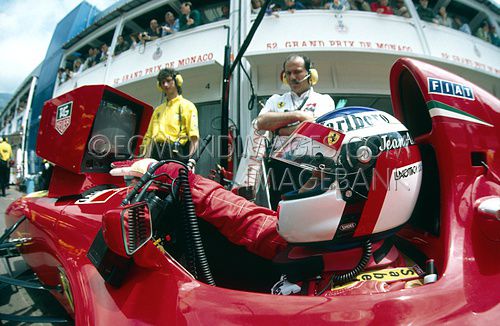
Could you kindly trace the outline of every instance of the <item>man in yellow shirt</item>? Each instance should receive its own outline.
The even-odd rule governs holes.
[[[150,122],[142,145],[145,152],[146,156],[160,160],[173,158],[185,161],[194,154],[198,146],[199,139],[198,120],[198,113],[194,104],[182,96],[182,77],[178,72],[170,68],[165,68],[160,71],[157,77],[158,83],[158,87],[166,96],[166,101],[158,106],[154,112]]]
[[[10,164],[9,164],[12,153],[11,146],[7,142],[6,138],[1,137],[0,148],[0,179],[1,195],[4,196],[6,195],[6,189],[9,184],[9,179],[10,175],[9,174]]]

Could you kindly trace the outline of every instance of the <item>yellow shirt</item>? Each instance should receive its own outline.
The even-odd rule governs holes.
[[[12,150],[10,145],[6,142],[4,141],[0,143],[0,160],[1,158],[4,162],[5,161],[9,160],[12,154]]]
[[[154,111],[146,133],[144,139],[143,146],[147,147],[152,141],[161,143],[166,142],[173,142],[178,141],[184,146],[192,136],[199,138],[198,121],[198,113],[194,104],[180,95],[175,98],[158,106]]]

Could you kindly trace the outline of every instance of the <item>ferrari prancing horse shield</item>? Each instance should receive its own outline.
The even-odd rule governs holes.
[[[67,102],[57,107],[56,115],[55,128],[59,133],[61,135],[65,134],[64,133],[70,125],[71,121],[72,107],[73,102]]]

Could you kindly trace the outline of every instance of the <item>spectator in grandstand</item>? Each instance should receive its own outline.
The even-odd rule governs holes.
[[[165,22],[161,27],[162,31],[161,32],[161,37],[172,34],[179,31],[179,21],[171,11],[167,11],[165,14]]]
[[[124,39],[123,35],[119,35],[117,39],[117,43],[115,47],[114,54],[115,56],[121,54],[121,53],[126,51],[130,48],[130,44]]]
[[[351,0],[349,1],[351,9],[351,10],[366,11],[371,11],[370,5],[367,1],[363,0]]]
[[[25,101],[21,101],[18,108],[18,112],[22,112],[26,107],[26,103]]]
[[[489,28],[490,30],[490,35],[491,43],[496,46],[500,46],[500,39],[496,31],[496,29],[495,25],[491,24]]]
[[[217,17],[217,21],[221,20],[225,20],[229,19],[230,9],[228,4],[223,4],[221,8],[221,12],[223,13],[221,15],[218,19]]]
[[[65,80],[64,74],[65,70],[62,67],[58,68],[57,78],[58,84],[58,85],[64,82]]]
[[[490,35],[492,42],[495,46],[500,47],[500,38],[496,31],[496,29],[495,25],[491,25],[490,28]]]
[[[107,60],[109,56],[109,48],[107,44],[106,43],[102,43],[100,47],[101,53],[100,51],[99,60],[100,64],[102,62],[108,61]]]
[[[134,32],[130,34],[129,33],[129,37],[131,42],[130,48],[132,49],[136,49],[135,48],[139,42],[139,39],[138,34],[140,33]]]
[[[84,66],[84,70],[94,66],[97,62],[97,57],[99,52],[97,48],[90,47],[88,50],[88,55],[83,65]]]
[[[350,4],[346,1],[348,0],[335,0],[332,2],[327,2],[325,5],[325,9],[327,9],[335,11],[342,11],[349,10],[350,8]]]
[[[323,0],[310,0],[308,5],[306,7],[309,9],[324,9],[324,7]]]
[[[279,11],[281,11],[281,6],[279,3],[275,3],[271,2],[266,9],[266,15],[268,15],[268,16],[272,15],[277,18],[279,18]]]
[[[463,23],[460,17],[456,15],[455,15],[453,19],[454,21],[454,28],[457,29],[462,32],[466,33],[470,35],[472,34],[470,27],[467,23]]]
[[[293,13],[296,11],[294,10],[299,10],[306,9],[304,5],[299,1],[291,0],[285,0],[283,10],[285,10],[291,13]]]
[[[63,81],[61,82],[64,82],[72,78],[73,74],[73,73],[69,67],[65,67],[65,68],[62,79]]]
[[[378,0],[377,2],[373,2],[370,6],[372,11],[377,13],[380,14],[393,15],[394,13],[393,9],[392,8],[389,4],[389,1],[387,0]]]
[[[266,10],[267,15],[271,15],[271,14],[276,17],[279,18],[279,13],[277,12],[281,11],[282,8],[280,3],[270,3],[267,9]]]
[[[258,14],[263,4],[261,0],[251,0],[251,4],[252,8],[251,10],[252,14]]]
[[[150,26],[149,27],[146,31],[139,34],[139,40],[143,43],[144,43],[158,39],[161,35],[161,29],[156,19],[152,19],[150,22]]]
[[[192,3],[190,2],[183,2],[180,7],[180,10],[182,14],[179,20],[180,30],[181,31],[196,27],[202,24],[201,14],[200,11],[196,10],[197,9],[192,9]]]
[[[421,20],[423,20],[429,22],[438,23],[438,22],[435,17],[434,13],[432,9],[428,8],[428,0],[419,0],[420,4],[417,8],[417,12]]]
[[[438,22],[438,24],[451,28],[452,26],[452,19],[449,17],[448,16],[446,9],[444,6],[441,6],[438,12],[438,15],[436,15],[436,18]]]
[[[100,61],[102,53],[101,52],[99,49],[100,49],[100,47],[98,48],[94,48],[95,57],[95,61],[94,65],[98,64],[102,61]]]
[[[77,58],[73,63],[73,75],[81,73],[83,71],[83,67],[81,59]]]
[[[397,0],[396,2],[396,6],[394,9],[394,13],[395,15],[407,18],[410,18],[411,16],[404,2],[404,0]]]
[[[480,25],[475,34],[477,37],[487,42],[491,43],[490,31],[488,22],[487,21],[483,21]]]

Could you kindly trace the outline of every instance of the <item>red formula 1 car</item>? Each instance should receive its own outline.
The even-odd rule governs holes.
[[[109,175],[110,163],[125,158],[130,149],[137,151],[140,141],[134,142],[132,135],[144,135],[152,110],[149,106],[107,86],[85,86],[47,102],[43,111],[36,154],[55,164],[49,190],[28,195],[12,203],[6,213],[6,223],[9,228],[2,238],[2,250],[14,243],[45,288],[49,288],[78,325],[141,324],[252,324],[265,325],[346,323],[425,324],[444,322],[492,324],[500,320],[500,168],[499,149],[500,101],[475,85],[457,76],[425,63],[410,59],[399,59],[393,66],[390,77],[393,109],[396,117],[405,124],[419,147],[424,171],[418,200],[409,223],[396,234],[409,256],[417,262],[432,258],[436,267],[437,281],[421,286],[370,295],[321,296],[307,295],[276,296],[269,291],[276,278],[268,261],[255,256],[228,242],[212,226],[199,221],[205,252],[202,262],[196,261],[201,240],[199,236],[183,237],[179,230],[187,226],[178,220],[182,214],[170,195],[187,190],[175,188],[174,184],[188,178],[184,173],[169,182],[166,175],[160,183],[147,173],[134,188],[126,186],[123,179]],[[204,274],[208,264],[212,270],[210,278]]]

